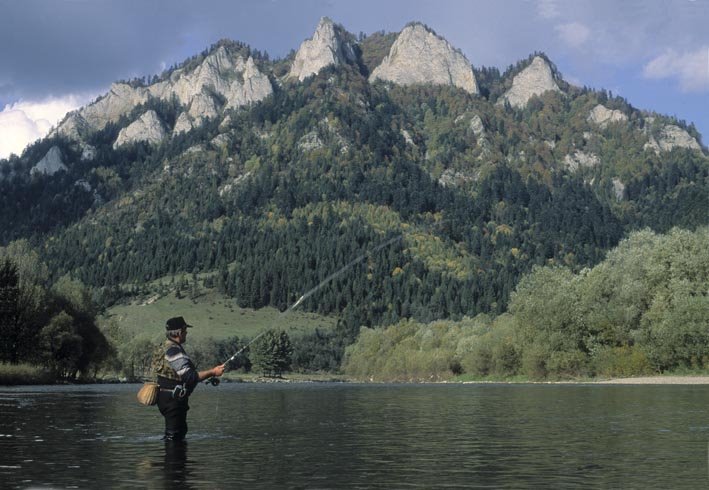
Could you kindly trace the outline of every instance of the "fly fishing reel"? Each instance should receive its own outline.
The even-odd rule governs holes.
[[[220,384],[220,379],[216,377],[211,377],[205,381],[205,384],[211,384],[211,385],[216,387],[217,386]]]

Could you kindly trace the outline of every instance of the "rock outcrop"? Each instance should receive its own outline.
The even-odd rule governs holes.
[[[89,124],[78,111],[69,112],[62,123],[55,129],[50,132],[50,136],[60,135],[76,141],[82,140],[91,130]]]
[[[187,112],[182,112],[178,117],[175,123],[173,130],[173,136],[183,132],[188,132],[192,130],[194,126],[193,119]]]
[[[296,78],[301,81],[310,76],[318,73],[322,68],[333,65],[338,65],[357,61],[353,46],[346,40],[344,31],[340,26],[336,25],[328,17],[322,17],[312,38],[305,40],[298,49],[287,78]]]
[[[156,144],[162,141],[167,135],[164,125],[153,110],[149,110],[140,117],[140,118],[121,130],[113,146],[114,149],[127,144],[143,141],[147,142],[151,144]]]
[[[625,189],[626,187],[624,183],[617,178],[614,178],[612,181],[613,190],[616,200],[619,201],[623,200],[625,193]]]
[[[245,58],[240,55],[232,56],[226,48],[222,45],[209,55],[195,68],[188,72],[183,69],[176,69],[167,80],[160,81],[146,87],[135,87],[125,83],[114,83],[108,93],[96,101],[69,115],[56,129],[57,133],[76,140],[82,140],[90,132],[103,129],[109,122],[117,122],[121,116],[128,114],[138,105],[146,102],[152,97],[169,101],[174,96],[187,107],[192,125],[200,125],[206,117],[217,117],[222,109],[211,94],[217,94],[226,100],[225,108],[237,108],[261,100],[271,94],[273,90],[269,77],[260,71],[252,57]],[[183,118],[181,130],[188,128]]]
[[[273,91],[271,83],[267,75],[259,71],[252,57],[249,57],[246,62],[237,66],[238,69],[244,68],[239,72],[244,82],[240,82],[238,79],[234,80],[230,86],[229,91],[223,94],[227,100],[226,108],[238,108],[261,100],[270,95]]]
[[[213,117],[217,115],[217,110],[215,102],[205,91],[211,91],[222,96],[226,99],[226,107],[239,107],[261,100],[272,93],[272,86],[267,76],[259,71],[252,57],[245,59],[240,54],[234,58],[230,56],[225,46],[221,46],[207,56],[199,66],[190,72],[186,73],[182,70],[177,70],[172,74],[168,83],[162,82],[150,87],[150,94],[167,100],[174,94],[182,104],[190,106],[190,112],[192,116],[198,115],[206,117]],[[205,109],[208,113],[199,113],[200,109]]]
[[[536,56],[528,66],[513,78],[512,87],[498,100],[497,104],[502,105],[506,100],[512,107],[521,108],[525,107],[531,97],[536,95],[540,95],[548,91],[562,92],[554,80],[552,71],[548,63],[541,56]]]
[[[597,125],[602,128],[606,127],[610,124],[618,122],[624,122],[628,121],[628,116],[619,110],[612,110],[607,108],[601,104],[598,104],[591,110],[587,119],[588,121]]]
[[[107,94],[92,104],[89,105],[80,110],[80,114],[91,129],[96,130],[102,129],[110,122],[117,122],[121,116],[129,113],[133,108],[139,104],[147,102],[149,93],[147,89],[142,87],[134,88],[127,84],[123,83],[114,83]]]
[[[701,151],[701,147],[697,140],[690,135],[687,131],[676,125],[665,125],[661,130],[657,139],[651,136],[649,142],[645,144],[645,148],[653,151],[658,154],[663,151],[669,151],[675,148],[686,148],[692,150],[697,150]]]
[[[566,155],[564,159],[564,164],[569,170],[573,172],[583,167],[590,168],[594,167],[600,164],[600,159],[596,154],[584,152],[577,150],[571,155]]]
[[[469,127],[478,138],[483,138],[486,134],[484,124],[480,116],[476,114],[470,120]]]
[[[64,170],[66,172],[67,168],[63,161],[62,151],[56,146],[52,146],[42,159],[29,171],[31,175],[39,174],[48,175],[53,175],[58,172]]]
[[[80,147],[81,149],[81,157],[80,157],[82,161],[86,161],[93,160],[96,156],[96,148],[91,145],[82,143]]]
[[[373,70],[369,78],[370,82],[379,79],[402,85],[427,84],[456,86],[472,94],[479,93],[476,80],[470,63],[462,53],[454,48],[444,39],[438,36],[421,24],[417,23],[408,26],[402,30],[382,63]]]

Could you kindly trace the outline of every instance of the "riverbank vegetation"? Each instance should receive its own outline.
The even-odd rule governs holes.
[[[39,366],[51,374],[50,378],[61,380],[74,380],[80,377],[94,376],[103,363],[112,356],[111,346],[96,324],[96,308],[88,289],[68,276],[63,276],[50,283],[47,267],[26,241],[20,240],[0,250],[0,361],[15,367],[4,366],[3,370],[6,375],[15,375],[29,381],[34,380],[36,369],[26,365]]]
[[[693,232],[674,229],[664,236],[647,230],[631,233],[596,266],[576,273],[565,267],[538,267],[522,279],[511,297],[508,312],[495,318],[485,315],[454,321],[423,323],[407,320],[383,329],[363,329],[357,341],[347,349],[343,372],[361,379],[428,380],[446,379],[464,373],[470,376],[503,379],[521,375],[528,379],[632,376],[679,371],[700,371],[709,367],[709,248],[709,229],[702,227]]]
[[[26,385],[49,384],[56,382],[56,376],[44,366],[25,363],[14,364],[6,363],[0,363],[0,385]]]
[[[703,226],[693,231],[674,229],[663,235],[647,230],[633,232],[594,267],[577,270],[556,265],[538,266],[522,278],[512,295],[506,312],[500,315],[482,314],[457,320],[418,321],[408,317],[388,326],[362,327],[357,337],[350,337],[344,323],[331,324],[319,316],[315,328],[306,327],[308,316],[290,317],[299,328],[275,328],[230,365],[235,375],[266,372],[330,373],[367,381],[403,381],[588,379],[676,373],[705,373],[709,368],[709,248],[709,228]],[[149,325],[141,332],[118,321],[118,315],[103,315],[97,321],[97,307],[88,288],[65,275],[49,285],[45,266],[25,241],[0,250],[3,310],[0,343],[0,384],[11,384],[103,378],[134,380],[149,376],[156,347],[162,342],[162,330]],[[244,335],[224,335],[219,326],[214,337],[207,331],[189,340],[189,353],[200,367],[223,362],[254,338],[257,330]],[[238,316],[259,315],[260,310],[239,311]],[[213,297],[203,315],[213,315]],[[265,331],[269,322],[252,318]],[[168,302],[156,308],[165,316]],[[269,352],[279,354],[279,359],[269,358]],[[265,310],[264,319],[275,313]]]

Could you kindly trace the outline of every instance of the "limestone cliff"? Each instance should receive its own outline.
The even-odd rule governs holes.
[[[61,150],[56,146],[52,146],[42,159],[29,171],[31,175],[37,174],[52,175],[62,170],[66,171],[67,169],[63,161]]]
[[[602,128],[606,127],[610,124],[618,122],[623,122],[628,121],[628,116],[619,110],[612,110],[607,108],[601,104],[598,104],[591,110],[587,119],[588,121],[597,125]]]
[[[258,69],[252,57],[249,57],[244,64],[243,59],[238,68],[244,67],[240,72],[244,82],[240,82],[238,79],[233,81],[228,92],[223,94],[227,99],[226,108],[236,108],[247,105],[261,100],[270,95],[273,91],[271,83],[268,77]]]
[[[597,167],[600,163],[600,159],[595,153],[587,153],[576,149],[573,154],[567,154],[564,159],[563,163],[569,170],[573,172],[581,168]]]
[[[80,114],[92,130],[99,130],[104,128],[107,123],[118,121],[121,116],[128,113],[136,106],[147,101],[148,97],[148,90],[142,87],[134,88],[127,84],[123,83],[112,84],[108,94],[91,104],[80,110]]]
[[[402,30],[381,64],[373,70],[369,78],[371,82],[379,79],[403,85],[421,84],[450,85],[461,88],[472,94],[479,93],[476,80],[470,63],[462,53],[454,48],[444,39],[438,36],[421,24],[417,23],[408,26]]]
[[[356,61],[356,56],[353,47],[346,39],[344,31],[340,26],[336,25],[328,17],[322,17],[312,38],[305,40],[298,49],[287,78],[296,78],[301,81],[310,76],[318,73],[322,68],[333,65],[338,65]]]
[[[141,141],[145,141],[151,144],[156,144],[162,141],[167,135],[164,125],[153,110],[149,110],[140,117],[140,118],[121,130],[116,140],[113,145],[113,148],[116,149],[123,145]]]
[[[246,59],[240,55],[232,55],[222,44],[192,70],[178,69],[171,73],[169,78],[144,87],[134,87],[125,83],[114,83],[108,93],[103,97],[66,117],[58,127],[56,133],[78,140],[85,138],[90,132],[103,129],[109,122],[117,122],[121,117],[130,113],[137,105],[147,102],[150,97],[169,100],[174,96],[187,108],[193,125],[201,124],[204,118],[218,116],[222,109],[210,93],[224,97],[226,101],[225,108],[237,108],[261,100],[271,94],[273,89],[268,76],[259,70],[251,56]]]
[[[697,140],[693,137],[685,130],[678,126],[669,124],[662,127],[657,139],[650,135],[649,141],[644,147],[653,151],[658,154],[664,151],[669,151],[675,148],[684,148],[701,151],[701,147]]]
[[[548,91],[562,92],[554,80],[552,71],[548,63],[541,56],[536,56],[528,66],[514,77],[511,88],[498,100],[497,104],[502,105],[506,100],[512,107],[521,108],[525,107],[531,97],[536,95],[540,95]]]
[[[174,126],[173,130],[173,134],[176,135],[183,132],[188,132],[192,130],[194,126],[193,119],[187,112],[182,112],[178,117]]]

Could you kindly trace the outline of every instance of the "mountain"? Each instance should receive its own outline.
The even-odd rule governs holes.
[[[336,25],[328,17],[323,17],[320,21],[312,38],[303,42],[297,52],[291,66],[288,77],[297,79],[302,82],[306,78],[319,72],[322,68],[356,62],[356,55],[350,39],[352,36],[345,31],[342,26]]]
[[[709,221],[709,160],[694,127],[674,118],[637,109],[621,98],[568,84],[544,53],[534,53],[502,73],[495,68],[472,66],[462,53],[429,28],[416,22],[395,33],[356,37],[325,17],[293,56],[275,60],[241,43],[225,40],[161,74],[147,78],[113,83],[108,93],[66,117],[50,135],[0,165],[0,243],[26,238],[38,249],[55,279],[67,273],[93,288],[105,304],[175,276],[200,277],[244,306],[285,308],[339,269],[344,271],[302,303],[306,310],[340,316],[340,336],[351,341],[361,325],[386,325],[405,317],[423,321],[504,312],[516,283],[536,265],[559,264],[578,270],[597,264],[626,234],[645,226],[661,233],[677,226],[693,229]],[[343,269],[354,257],[364,257],[356,266]]]
[[[539,56],[535,56],[527,67],[512,78],[512,87],[504,93],[502,97],[498,102],[499,105],[505,101],[512,106],[518,108],[524,108],[532,97],[541,95],[547,92],[561,92],[554,79],[552,70],[546,60]]]
[[[384,80],[403,85],[424,84],[445,85],[458,87],[472,94],[477,94],[478,90],[476,80],[471,65],[463,54],[454,48],[444,39],[438,36],[431,30],[422,24],[414,23],[403,29],[390,49],[389,53],[374,70],[370,76],[370,80]]]

